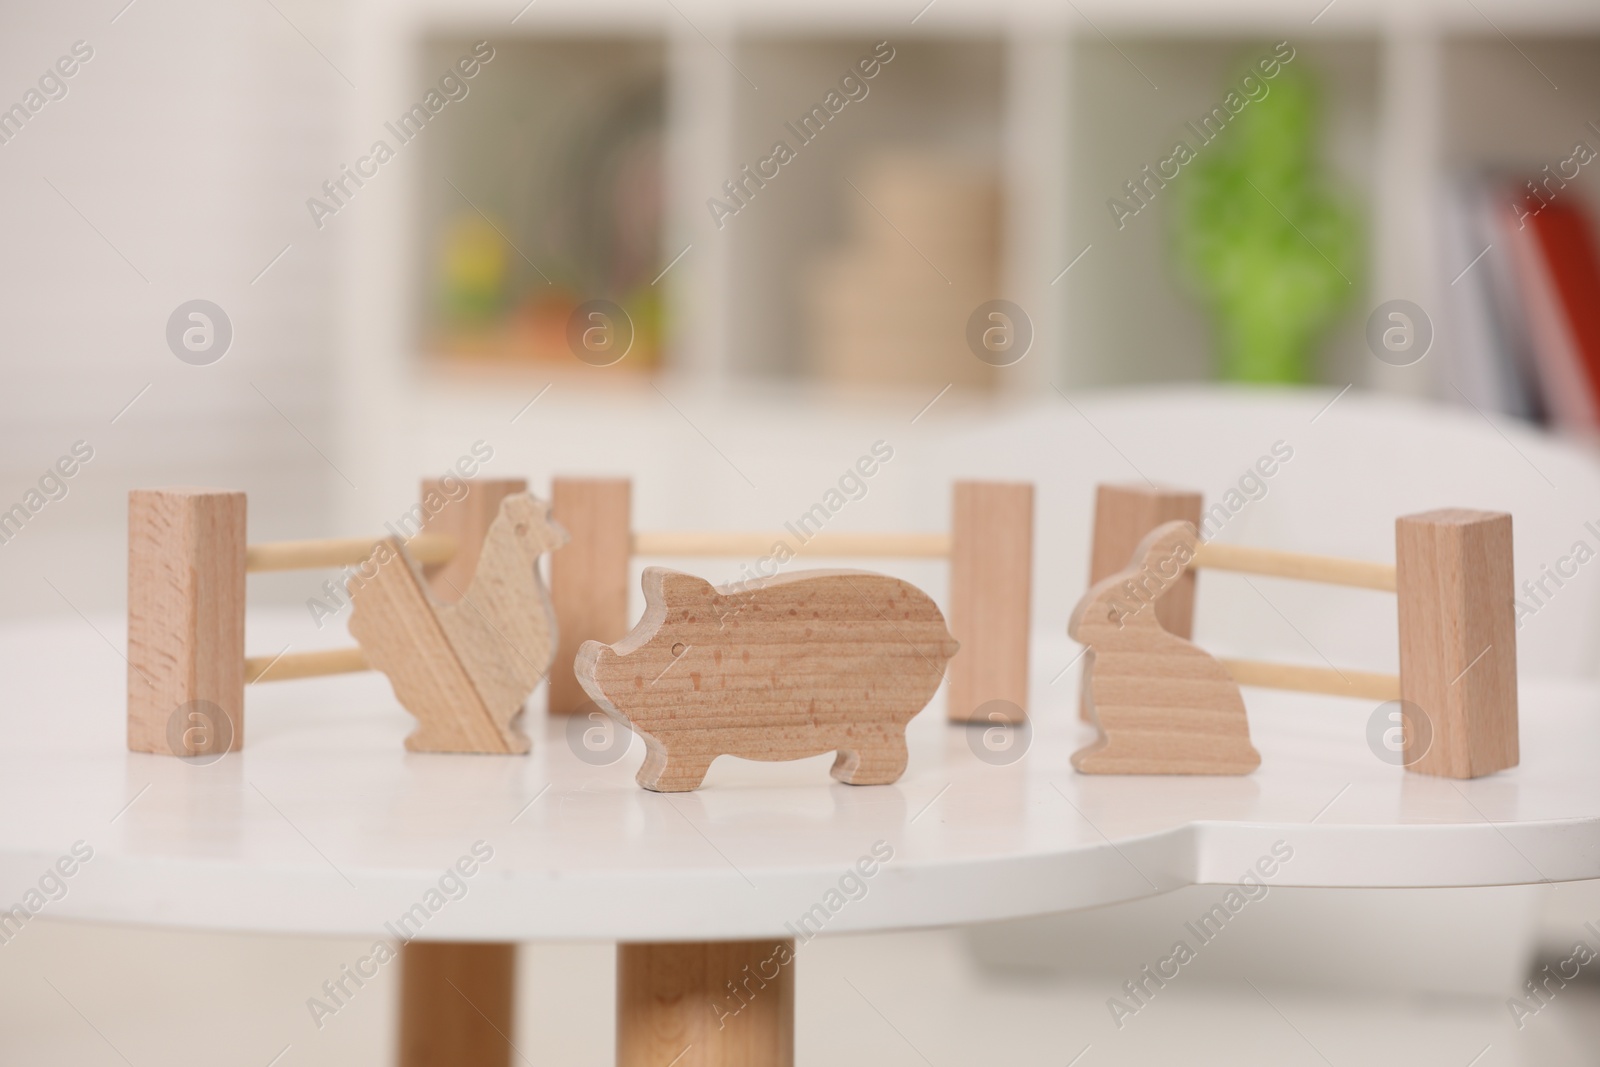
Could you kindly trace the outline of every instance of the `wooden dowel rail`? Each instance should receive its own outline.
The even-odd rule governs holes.
[[[1197,545],[1190,567],[1221,570],[1395,592],[1397,588],[1396,567],[1391,564],[1281,551],[1212,542]]]
[[[262,681],[281,681],[359,672],[371,669],[362,651],[358,646],[328,650],[298,653],[287,653],[275,656],[245,658],[245,680],[247,684]]]
[[[793,535],[740,532],[649,531],[632,533],[631,550],[634,555],[676,557],[764,557],[771,554],[775,544],[782,542],[806,555],[845,557],[948,558],[951,554],[951,536],[938,533],[817,533],[797,546]]]
[[[246,546],[246,570],[255,572],[355,565],[367,559],[381,538],[347,538],[264,543]],[[766,556],[779,536],[764,533],[670,532],[643,532],[632,535],[632,551],[638,555],[719,557],[728,556]],[[950,536],[945,534],[868,534],[840,533],[814,535],[800,549],[815,555],[942,558],[950,555]],[[358,672],[370,669],[360,649],[352,648],[245,658],[245,683],[290,680]],[[455,540],[447,535],[422,534],[408,540],[407,547],[420,563],[445,563],[455,554]]]
[[[1341,670],[1247,660],[1224,659],[1219,660],[1239,685],[1386,701],[1397,700],[1401,697],[1400,680],[1396,675],[1348,670]]]
[[[1399,698],[1399,676],[1379,673],[1321,668],[1247,660],[1223,659],[1222,662],[1240,685],[1390,701]],[[245,664],[245,682],[281,681],[359,672],[370,669],[360,649],[351,648],[247,658]]]
[[[258,572],[308,569],[357,565],[365,561],[383,538],[377,537],[321,539],[257,543],[246,546],[246,572]],[[448,535],[423,533],[408,539],[406,545],[413,558],[423,564],[447,563],[456,553],[456,540]]]

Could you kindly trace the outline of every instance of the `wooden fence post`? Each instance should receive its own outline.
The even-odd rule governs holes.
[[[548,688],[550,714],[572,714],[581,710],[589,700],[576,678],[572,667],[579,648],[586,639],[612,644],[628,632],[629,577],[632,551],[631,481],[627,479],[554,478],[552,485],[552,515],[567,531],[572,539],[564,548],[551,554],[551,594],[557,620],[559,642]]]
[[[129,501],[127,742],[129,750],[183,756],[212,755],[241,748],[243,739],[246,495],[241,492],[182,487],[131,491]]]
[[[1139,542],[1154,528],[1170,521],[1183,520],[1201,526],[1202,496],[1197,492],[1130,483],[1126,484],[1099,484],[1096,494],[1089,578],[1090,586],[1126,568]],[[1196,575],[1191,568],[1156,598],[1155,605],[1156,617],[1166,631],[1188,640],[1192,634]],[[1082,698],[1080,686],[1079,714],[1081,719],[1088,720],[1087,704]]]
[[[1511,517],[1508,513],[1447,509],[1400,517],[1395,523],[1401,698],[1417,706],[1430,728],[1427,739],[1408,729],[1404,740],[1406,768],[1414,772],[1457,778],[1474,778],[1517,765],[1519,759],[1514,592]]]
[[[1005,701],[1025,715],[1028,702],[1034,487],[1029,483],[959,481],[954,484],[951,535],[949,628],[961,647],[950,665],[948,718],[954,722],[987,721],[998,710],[1006,722],[1018,717],[1008,709],[992,709],[979,716],[979,709],[991,701]]]

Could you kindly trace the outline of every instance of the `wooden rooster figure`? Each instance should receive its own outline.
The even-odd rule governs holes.
[[[380,542],[350,582],[352,613],[349,628],[372,667],[388,676],[398,700],[419,722],[406,741],[407,750],[429,752],[526,753],[531,745],[517,722],[528,696],[549,670],[557,640],[553,605],[538,571],[539,556],[568,542],[567,533],[550,518],[550,505],[524,492],[505,497],[485,539],[472,580],[456,603],[442,604],[430,592],[419,567],[396,537]]]

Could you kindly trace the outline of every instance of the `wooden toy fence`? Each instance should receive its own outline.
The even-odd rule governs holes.
[[[1507,513],[1446,509],[1396,519],[1396,562],[1391,564],[1201,542],[1183,574],[1153,593],[1154,611],[1164,630],[1189,640],[1192,633],[1196,569],[1213,569],[1386,591],[1398,595],[1399,675],[1242,660],[1221,661],[1240,685],[1412,703],[1425,714],[1432,733],[1427,750],[1419,755],[1412,747],[1423,742],[1406,730],[1405,765],[1415,772],[1460,778],[1478,777],[1518,764],[1516,661],[1511,517]],[[1097,492],[1090,585],[1124,568],[1144,534],[1164,523],[1183,519],[1201,527],[1200,493],[1132,485],[1100,485]]]
[[[328,539],[246,544],[246,496],[243,492],[188,488],[133,490],[129,510],[128,687],[128,749],[181,756],[242,748],[244,688],[248,684],[368,670],[365,658],[358,647],[246,658],[244,644],[247,572],[360,566],[383,538]],[[470,582],[484,538],[505,496],[527,490],[521,479],[454,481],[424,479],[419,504],[396,525],[419,528],[406,542],[439,601],[453,601]],[[216,707],[228,723],[213,722],[210,707],[201,711],[202,731],[172,730],[173,717],[198,701]]]
[[[360,566],[383,538],[323,539],[246,544],[246,494],[224,490],[176,488],[132,491],[129,506],[128,743],[129,750],[188,756],[243,747],[245,685],[369,670],[360,647],[249,657],[245,654],[246,574],[256,572]],[[962,648],[950,667],[949,716],[965,722],[992,700],[1027,709],[1033,496],[1031,484],[957,482],[950,534],[809,534],[797,548],[808,557],[949,558],[951,565],[949,623]],[[632,556],[764,557],[778,539],[771,535],[703,532],[634,532],[631,528],[631,483],[625,479],[555,479],[552,516],[572,534],[571,543],[551,555],[551,592],[561,636],[550,684],[550,712],[575,713],[588,701],[571,670],[578,646],[587,638],[612,643],[626,634]],[[452,602],[470,582],[482,542],[505,496],[527,490],[520,478],[451,482],[423,480],[421,502],[401,522],[419,529],[405,541],[438,600]],[[174,716],[201,701],[203,730],[173,729]]]

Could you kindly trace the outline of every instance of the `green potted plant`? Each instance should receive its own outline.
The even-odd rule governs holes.
[[[1178,261],[1215,321],[1220,376],[1227,380],[1272,383],[1304,382],[1313,379],[1313,356],[1318,339],[1356,295],[1362,244],[1357,210],[1328,189],[1317,159],[1317,98],[1310,76],[1296,68],[1287,68],[1270,83],[1270,93],[1246,106],[1213,142],[1203,147],[1183,187],[1173,237]]]

